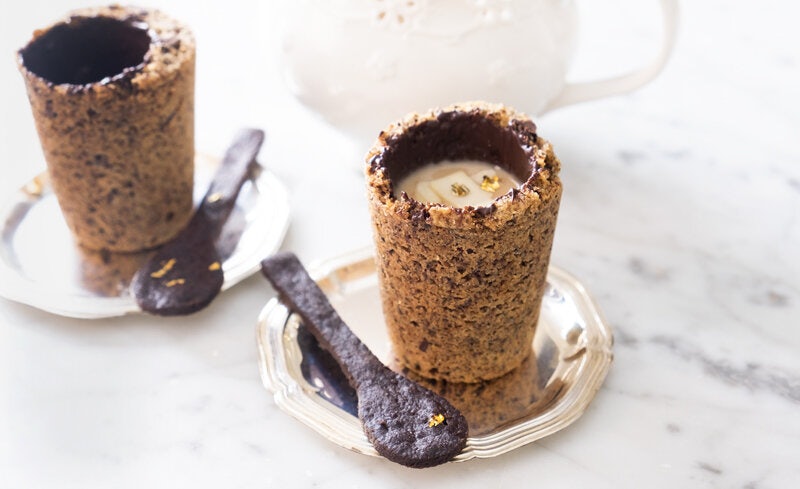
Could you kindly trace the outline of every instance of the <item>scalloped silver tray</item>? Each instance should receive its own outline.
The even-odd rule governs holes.
[[[0,207],[0,296],[59,315],[78,318],[103,318],[141,312],[128,288],[131,277],[150,253],[119,254],[94,252],[82,249],[75,244],[65,223],[49,183],[48,177],[45,171],[27,183]],[[217,243],[223,254],[224,291],[259,269],[260,260],[278,249],[288,228],[290,214],[287,190],[273,173],[258,167],[253,176],[242,188],[235,207]],[[195,163],[195,201],[199,201],[207,189],[219,160],[199,155]]]
[[[416,379],[425,386],[445,396],[462,411],[469,423],[470,433],[466,448],[454,461],[494,457],[561,430],[581,416],[602,384],[612,363],[612,333],[589,294],[577,279],[552,265],[548,273],[546,290],[530,358],[521,367],[499,379],[479,384],[446,384]],[[364,454],[378,456],[362,430],[356,415],[356,398],[333,359],[320,348],[295,315],[276,297],[265,305],[258,318],[257,333],[262,381],[281,409],[340,446]],[[372,250],[366,249],[310,267],[310,271],[343,319],[367,346],[385,363],[393,368],[390,342],[385,331]]]

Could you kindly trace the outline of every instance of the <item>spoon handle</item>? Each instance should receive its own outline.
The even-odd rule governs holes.
[[[194,217],[205,222],[203,228],[211,237],[212,242],[218,237],[235,204],[241,187],[250,174],[250,170],[261,147],[265,138],[265,134],[263,130],[246,128],[240,131],[227,151],[203,199],[200,204]]]
[[[262,261],[262,272],[278,292],[281,298],[293,312],[299,314],[304,324],[317,340],[334,358],[341,367],[351,384],[355,387],[369,378],[370,367],[383,367],[382,363],[352,332],[327,300],[318,300],[325,295],[316,283],[307,273],[295,255],[291,253],[278,253]]]

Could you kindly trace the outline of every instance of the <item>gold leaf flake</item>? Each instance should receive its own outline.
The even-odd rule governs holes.
[[[497,175],[493,176],[483,175],[481,185],[481,189],[488,192],[494,192],[500,187],[499,178]]]
[[[464,185],[460,183],[453,183],[450,188],[454,195],[461,197],[465,196],[469,194],[469,188],[468,188]]]
[[[176,261],[173,257],[167,261],[162,267],[162,268],[157,271],[151,273],[150,276],[154,278],[161,278],[165,276],[173,267]]]
[[[434,427],[444,423],[445,419],[444,415],[440,413],[434,415],[429,419],[428,423],[429,427]]]

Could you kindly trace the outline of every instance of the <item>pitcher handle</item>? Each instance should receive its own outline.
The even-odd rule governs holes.
[[[598,81],[575,83],[567,83],[561,93],[546,106],[545,112],[559,107],[609,96],[626,93],[645,85],[656,77],[664,67],[674,46],[676,37],[678,21],[678,0],[660,0],[661,7],[663,30],[662,43],[657,57],[648,65],[640,69],[620,76]]]

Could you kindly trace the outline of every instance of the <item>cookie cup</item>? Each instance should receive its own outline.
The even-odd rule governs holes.
[[[367,155],[367,185],[383,311],[396,360],[404,367],[424,377],[455,382],[477,382],[497,378],[520,366],[530,353],[545,284],[562,189],[559,173],[560,165],[549,142],[536,135],[536,126],[528,117],[505,106],[470,102],[409,116],[385,129]],[[418,202],[404,193],[395,195],[395,183],[422,166],[446,160],[480,160],[503,167],[523,183],[486,206],[457,208],[442,204]]]
[[[193,203],[195,43],[192,33],[186,26],[158,11],[129,7],[113,6],[77,10],[64,19],[34,33],[30,42],[17,53],[18,67],[23,76],[35,123],[54,191],[67,224],[78,244],[93,250],[135,251],[154,247],[171,239],[185,226],[191,216]]]

